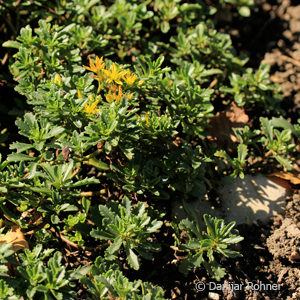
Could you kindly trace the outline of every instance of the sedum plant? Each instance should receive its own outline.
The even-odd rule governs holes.
[[[183,244],[175,234],[176,243],[178,244],[178,250],[187,253],[184,259],[180,262],[179,271],[186,274],[192,270],[201,267],[199,266],[204,266],[207,271],[212,278],[219,280],[225,276],[225,269],[221,267],[221,266],[217,259],[220,254],[224,257],[229,258],[234,258],[242,255],[238,252],[228,248],[232,245],[238,243],[243,240],[243,237],[239,236],[237,231],[233,229],[235,222],[232,222],[226,225],[225,224],[224,220],[205,214],[203,216],[206,227],[206,232],[204,233],[199,221],[194,219],[195,220],[184,219],[178,225],[181,230],[187,234],[187,240]],[[177,234],[179,233],[177,225],[175,227]]]
[[[10,278],[7,273],[3,274],[4,266],[1,265],[2,273],[1,272],[0,293],[6,297],[0,299],[19,299],[23,298],[30,299],[77,299],[74,289],[76,285],[75,281],[81,278],[88,272],[89,268],[79,268],[71,270],[66,270],[62,263],[62,254],[57,251],[54,254],[54,249],[47,249],[43,250],[41,244],[38,244],[33,250],[25,249],[23,253],[18,253],[18,262],[12,255],[14,251],[10,250],[11,244],[1,244],[0,249],[1,254],[5,251],[1,259],[1,264],[8,261],[11,262],[11,272],[15,273],[14,279]]]
[[[117,264],[109,262],[109,263],[101,257],[97,257],[94,264],[91,268],[91,277],[83,277],[81,280],[82,283],[87,286],[90,296],[88,299],[108,299],[115,298],[125,300],[129,299],[144,300],[164,300],[164,292],[162,288],[157,286],[154,286],[150,283],[137,280],[133,282],[128,279],[120,270]]]
[[[132,206],[131,201],[125,196],[120,204],[112,201],[107,205],[99,205],[99,212],[102,217],[101,220],[101,225],[91,231],[91,236],[99,240],[109,241],[109,246],[105,251],[106,256],[110,261],[118,257],[117,255],[121,248],[125,250],[127,260],[130,266],[136,270],[140,269],[140,261],[138,254],[147,259],[152,259],[152,253],[160,251],[160,246],[153,241],[152,234],[162,227],[163,222],[156,219],[151,219],[146,210],[146,206],[142,203]],[[159,214],[161,218],[164,214]]]
[[[274,110],[283,113],[285,112],[280,109],[280,89],[279,85],[274,85],[270,84],[269,73],[270,65],[266,64],[262,64],[255,74],[251,68],[247,68],[245,72],[241,75],[234,73],[230,74],[229,80],[230,80],[231,87],[227,87],[225,86],[220,88],[221,91],[225,92],[225,94],[229,94],[233,95],[236,103],[240,106],[249,106],[255,104],[264,107],[264,109],[271,111]]]
[[[261,124],[261,128],[263,135],[259,141],[267,150],[266,156],[272,155],[276,160],[288,170],[292,170],[292,163],[290,159],[288,154],[294,152],[296,145],[292,141],[292,133],[294,132],[295,135],[297,135],[296,128],[289,123],[282,119],[278,118],[274,118],[270,120],[261,117],[260,120]],[[276,129],[275,127],[281,127],[283,130]]]
[[[16,294],[14,288],[10,287],[5,281],[6,280],[0,279],[0,299],[14,300],[18,300],[19,299]]]

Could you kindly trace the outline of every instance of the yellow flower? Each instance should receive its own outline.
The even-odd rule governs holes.
[[[110,103],[114,101],[118,102],[122,100],[123,96],[123,92],[121,86],[119,86],[118,89],[118,95],[116,92],[112,93],[112,89],[110,89],[110,90],[106,95],[106,99],[108,103]],[[113,87],[115,87],[114,85]]]
[[[55,75],[54,83],[59,86],[63,85],[62,84],[62,80],[60,75],[58,74]]]
[[[78,97],[79,99],[82,98],[82,92],[79,90],[77,90]]]
[[[126,84],[131,85],[134,83],[137,77],[135,74],[130,74],[130,73],[128,70],[125,75],[124,77],[123,75],[123,78]]]
[[[95,102],[91,104],[86,104],[84,108],[84,112],[88,114],[95,114],[101,110],[97,108],[96,107],[98,103],[98,101]]]
[[[112,83],[114,82],[118,84],[122,85],[122,83],[120,79],[122,78],[122,76],[126,74],[126,71],[120,71],[117,66],[116,66],[114,62],[109,69],[110,70],[103,70],[103,71],[107,77],[106,83]]]
[[[99,99],[96,99],[96,101],[94,101],[94,97],[92,94],[89,98],[90,102],[89,104],[85,104],[84,108],[84,112],[88,114],[95,114],[101,110],[97,108],[98,102],[99,104]]]
[[[109,93],[107,93],[105,97],[106,97],[107,102],[109,103],[113,102],[116,97],[116,95],[114,92],[113,95],[110,91]]]
[[[147,114],[145,116],[146,126],[149,127],[150,125],[149,121],[149,117],[150,113],[148,111]]]
[[[104,70],[105,66],[105,62],[103,62],[103,57],[99,58],[100,57],[96,56],[96,65],[91,58],[89,58],[89,62],[90,66],[89,67],[85,66],[84,66],[86,69],[95,73],[100,73],[100,71]]]
[[[117,98],[118,100],[118,102],[122,100],[123,96],[123,92],[121,86],[119,86]]]
[[[144,82],[144,80],[139,80],[138,85],[141,86]]]
[[[133,97],[133,93],[129,94],[126,94],[127,99],[132,99]]]
[[[112,92],[116,92],[118,90],[118,86],[116,85],[111,85],[109,88],[110,91]]]

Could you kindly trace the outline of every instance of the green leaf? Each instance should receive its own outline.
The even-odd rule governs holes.
[[[259,119],[261,123],[261,125],[265,135],[266,135],[269,141],[272,142],[273,140],[273,129],[272,122],[266,118],[260,117],[260,119]]]
[[[29,149],[33,148],[33,145],[31,144],[16,142],[12,143],[9,147],[11,149],[16,149],[18,153],[25,151]]]
[[[193,265],[190,263],[188,259],[185,259],[180,262],[178,270],[183,274],[186,275],[193,269]]]
[[[218,248],[218,251],[226,257],[233,258],[238,257],[242,257],[242,254],[237,251],[232,250],[228,249],[222,249]]]
[[[127,256],[128,263],[136,270],[140,269],[139,268],[139,263],[138,256],[132,251],[133,250],[127,247],[125,247],[126,252]]]
[[[222,237],[226,237],[231,231],[236,224],[236,222],[231,222],[223,228],[220,233]]]
[[[152,226],[147,228],[147,232],[156,232],[163,224],[163,222],[161,221],[156,220],[152,221],[151,225]]]
[[[291,161],[287,158],[285,158],[279,155],[278,154],[273,152],[273,154],[275,158],[282,166],[288,170],[291,170],[292,169],[292,165]]]
[[[203,10],[203,7],[202,6],[198,4],[193,4],[185,3],[180,6],[180,11],[183,12],[191,11],[196,10]]]
[[[7,191],[8,191],[6,187],[2,186],[0,186],[0,192],[3,193],[7,193]]]
[[[192,263],[194,267],[200,267],[200,266],[203,262],[204,261],[203,256],[203,252],[199,252],[195,254],[189,259],[190,263]]]
[[[82,205],[86,214],[88,213],[91,203],[91,201],[84,197],[82,199]]]
[[[1,45],[4,47],[9,48],[14,48],[19,49],[21,45],[22,44],[16,41],[15,41],[10,40],[5,42]]]
[[[243,144],[239,144],[238,147],[238,158],[241,163],[244,163],[248,153],[248,149],[247,145]]]
[[[55,136],[60,134],[61,133],[65,130],[63,127],[57,126],[55,127],[53,127],[48,133],[43,136],[44,139],[48,139]]]
[[[108,165],[105,163],[101,161],[96,159],[97,158],[91,158],[85,161],[82,162],[85,164],[87,164],[95,167],[100,170],[108,170],[110,169],[109,165]]]
[[[110,240],[114,238],[114,235],[110,233],[100,230],[97,230],[93,229],[90,234],[91,234],[91,236],[97,239],[102,240]]]
[[[60,221],[59,217],[56,215],[51,215],[51,218],[50,216],[52,224],[58,224]]]
[[[160,27],[162,32],[165,33],[167,33],[170,29],[170,25],[168,21],[164,21],[162,22]]]
[[[12,161],[16,162],[23,161],[28,161],[36,159],[35,157],[31,157],[25,154],[19,153],[11,153],[13,154],[9,154],[7,158],[7,161]]]
[[[105,205],[99,205],[98,208],[100,213],[103,217],[108,218],[111,223],[114,223],[115,222],[115,218],[116,216],[114,212],[112,212],[110,208]]]
[[[295,129],[293,125],[282,117],[278,118],[273,117],[271,120],[272,123],[274,127],[279,127],[285,129],[290,129],[293,133],[294,135],[295,133]]]
[[[226,275],[225,268],[222,268],[221,265],[214,260],[209,263],[208,264],[205,260],[203,263],[206,269],[212,277],[218,281],[219,281]]]
[[[249,17],[251,14],[251,10],[248,8],[250,7],[244,6],[240,7],[238,9],[239,14],[244,17]]]
[[[16,122],[15,122],[18,127],[20,131],[19,132],[20,134],[25,136],[29,138],[31,137],[32,131],[33,130],[37,129],[37,122],[35,117],[36,116],[31,113],[26,113],[24,116],[24,121],[20,119],[21,120],[16,120]]]
[[[82,278],[87,275],[90,271],[91,270],[91,266],[80,266],[76,269],[71,271],[70,274],[70,280],[77,280]]]
[[[213,218],[210,215],[204,214],[203,217],[207,227],[207,230],[208,234],[214,237],[216,236],[216,233],[213,225],[211,221],[212,221]]]
[[[239,236],[233,236],[235,237],[230,237],[222,240],[223,243],[230,244],[234,244],[238,243],[244,239],[243,237]]]
[[[70,178],[73,167],[73,161],[70,161],[70,163],[66,164],[63,165],[62,170],[63,175],[62,180],[63,182],[67,180],[69,178]]]
[[[219,74],[223,74],[223,71],[219,69],[208,69],[210,70],[206,70],[200,73],[201,78],[202,77],[205,77]]]
[[[44,285],[38,285],[36,288],[36,290],[44,293],[48,293],[49,292],[49,288]]]
[[[113,244],[111,244],[108,248],[108,253],[110,254],[114,254],[119,251],[119,250],[121,246],[123,241],[122,241],[121,237],[117,237],[114,241]]]

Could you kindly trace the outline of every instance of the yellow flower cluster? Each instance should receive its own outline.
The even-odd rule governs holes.
[[[94,99],[94,96],[92,95],[90,95],[88,103],[89,104],[85,104],[84,108],[84,112],[88,114],[95,114],[99,112],[100,110],[97,106],[99,102],[99,98]]]
[[[135,84],[137,79],[137,75],[133,74],[128,70],[124,70],[118,66],[114,63],[107,69],[105,63],[102,58],[96,57],[95,62],[89,57],[89,66],[83,66],[88,70],[94,73],[96,73],[90,77],[97,79],[98,83],[98,89],[97,94],[104,90],[104,96],[107,102],[110,103],[114,102],[117,103],[121,101],[123,97],[127,97],[129,99],[133,98],[133,94],[124,92],[122,88],[125,84],[125,89]],[[84,110],[87,114],[95,114],[100,110],[96,108],[99,101],[97,96],[96,100],[92,100],[87,104],[85,105]],[[136,84],[140,85],[144,82],[140,81]]]

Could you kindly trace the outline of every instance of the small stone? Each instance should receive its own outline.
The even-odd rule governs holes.
[[[272,8],[271,4],[267,3],[264,3],[263,6],[263,10],[268,11],[272,9]]]
[[[299,33],[300,31],[300,24],[299,20],[292,19],[290,22],[290,28],[293,34],[294,33]]]
[[[208,299],[213,300],[219,300],[220,299],[220,295],[216,293],[212,292],[209,292],[208,295]]]
[[[285,47],[285,43],[284,40],[280,39],[277,44],[277,46],[281,48]]]
[[[292,94],[293,88],[293,84],[289,82],[284,82],[281,87],[282,87],[283,92],[283,96],[286,97],[290,96],[291,92]]]
[[[296,251],[294,251],[289,258],[290,261],[299,261],[300,259],[300,254]]]
[[[283,33],[283,35],[286,39],[291,40],[293,37],[293,35],[291,31],[289,30],[285,30]]]
[[[284,276],[288,271],[288,270],[289,269],[285,268],[281,270],[278,276],[278,280],[277,278],[278,283],[281,283]]]
[[[281,225],[282,219],[282,217],[278,216],[277,215],[274,219],[274,223],[273,221],[274,226],[276,226],[276,227]]]
[[[288,14],[293,18],[297,20],[300,20],[300,5],[296,6],[292,6],[288,7],[287,11],[287,15]]]

